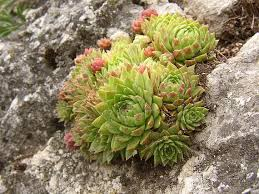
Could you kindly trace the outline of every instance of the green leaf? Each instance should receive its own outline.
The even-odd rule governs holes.
[[[128,142],[127,149],[128,150],[135,150],[139,144],[141,138],[139,137],[134,137]]]
[[[119,138],[120,137],[114,136],[113,136],[111,144],[111,148],[113,152],[115,152],[119,151],[123,149],[127,146],[127,142],[121,142]]]

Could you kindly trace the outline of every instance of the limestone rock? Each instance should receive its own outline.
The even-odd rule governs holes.
[[[55,112],[56,96],[58,91],[73,65],[73,59],[86,47],[93,46],[98,38],[105,36],[110,36],[115,32],[129,32],[131,21],[138,16],[143,7],[132,4],[125,0],[118,1],[106,0],[78,0],[74,1],[66,0],[57,1],[49,0],[36,9],[30,11],[27,16],[28,22],[24,29],[14,34],[8,39],[0,40],[0,106],[0,193],[42,194],[49,193],[165,193],[193,194],[208,193],[257,193],[259,188],[259,103],[259,34],[254,35],[243,47],[237,56],[218,66],[208,77],[206,101],[211,111],[207,118],[207,127],[193,138],[193,156],[172,167],[153,167],[152,163],[140,161],[136,158],[126,162],[114,161],[112,165],[100,165],[94,162],[86,161],[78,151],[70,152],[66,150],[63,141],[63,125],[58,123]],[[209,12],[217,22],[222,12],[233,4],[223,1],[216,3],[207,1],[215,9]],[[194,7],[199,5],[204,14],[206,5],[201,6],[202,0],[192,1]],[[163,4],[167,7],[174,4]]]
[[[44,145],[49,138],[55,131],[64,129],[63,124],[59,124],[56,114],[55,109],[57,98],[57,93],[64,81],[74,63],[74,58],[83,51],[85,47],[93,46],[99,38],[106,36],[107,29],[111,27],[122,30],[128,30],[133,19],[137,17],[142,7],[131,3],[125,0],[115,1],[104,1],[82,0],[72,1],[68,0],[56,1],[50,0],[42,3],[40,7],[30,10],[27,15],[27,24],[19,31],[12,34],[9,39],[1,39],[0,42],[0,105],[1,103],[0,112],[0,170],[10,162],[16,160],[22,155],[30,155],[42,145]]]
[[[183,15],[184,15],[184,13],[182,9],[175,3],[161,3],[157,4],[153,4],[149,7],[155,9],[159,14],[163,14],[170,13],[170,14],[179,13]]]
[[[149,5],[163,3],[168,3],[168,0],[140,0],[139,4],[140,3],[143,3]]]
[[[206,193],[239,193],[249,191],[253,193],[257,191],[259,187],[258,183],[259,179],[258,172],[259,151],[258,118],[259,114],[258,105],[258,98],[259,49],[258,42],[259,38],[259,34],[255,34],[243,47],[236,57],[232,58],[225,64],[221,64],[209,75],[208,82],[208,87],[209,91],[207,97],[208,106],[214,108],[207,118],[207,127],[195,137],[193,150],[195,151],[194,155],[186,161],[184,165],[178,164],[170,168],[153,167],[149,163],[133,160],[126,162],[115,161],[112,165],[102,165],[84,160],[80,153],[76,152],[71,153],[66,150],[63,141],[63,132],[58,132],[50,139],[45,148],[37,153],[32,157],[21,161],[27,164],[27,168],[24,174],[21,175],[23,181],[27,183],[26,187],[20,187],[18,183],[14,189],[20,193],[31,192],[35,189],[34,185],[37,184],[37,189],[43,192],[52,193],[128,193],[174,193],[187,194],[191,193],[195,194]],[[8,188],[7,184],[1,187]]]
[[[207,86],[209,91],[206,100],[209,107],[214,107],[214,111],[211,112],[207,118],[207,128],[198,134],[195,141],[201,146],[205,148],[205,154],[207,151],[207,157],[204,161],[207,167],[199,173],[190,177],[195,180],[199,180],[195,185],[202,185],[207,182],[202,174],[212,167],[216,171],[208,173],[217,177],[216,181],[211,181],[207,186],[211,192],[216,193],[226,191],[230,193],[240,193],[248,187],[252,186],[258,189],[258,178],[249,179],[245,178],[252,173],[256,174],[258,170],[259,154],[259,76],[259,33],[257,33],[243,46],[237,56],[231,59],[225,64],[220,64],[208,77],[208,82]],[[197,193],[202,192],[198,186],[196,189]]]
[[[223,27],[224,23],[229,19],[231,9],[237,4],[238,0],[222,0],[218,1],[204,0],[184,0],[184,4],[185,10],[186,13],[195,17],[200,21],[209,25],[209,26],[212,31],[217,33],[217,35],[220,35],[224,28]]]
[[[215,113],[209,115],[207,124],[208,128],[198,135],[198,140],[206,142],[206,146],[211,149],[218,149],[220,145],[234,139],[243,138],[246,136],[250,136],[259,137],[259,76],[258,78],[259,71],[259,33],[257,33],[243,46],[237,56],[231,59],[225,64],[220,64],[208,77],[208,81],[209,95],[207,99],[207,102],[212,104],[217,107]]]

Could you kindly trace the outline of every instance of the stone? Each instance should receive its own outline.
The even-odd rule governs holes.
[[[259,71],[259,49],[257,45],[259,42],[259,33],[257,33],[243,46],[237,56],[228,60],[227,64],[220,64],[208,77],[208,84],[209,94],[207,100],[207,102],[217,107],[217,111],[208,115],[207,122],[208,127],[204,131],[197,135],[199,142],[205,142],[206,146],[211,149],[217,149],[225,143],[234,139],[243,138],[247,136],[255,137],[259,137],[259,86],[258,88],[259,79],[258,75]]]
[[[1,174],[13,177],[9,179],[4,176],[3,181],[8,183],[19,177],[19,172],[14,175],[10,175],[9,171],[13,169],[13,163],[27,157],[31,157],[33,153],[39,150],[57,130],[64,130],[64,125],[58,121],[55,108],[57,100],[57,94],[64,82],[74,64],[73,59],[87,47],[93,46],[99,38],[106,36],[108,27],[112,27],[124,31],[129,30],[132,20],[137,17],[142,7],[131,3],[125,0],[117,1],[113,3],[108,0],[88,1],[79,0],[75,1],[66,0],[58,1],[49,0],[44,2],[38,7],[29,11],[26,16],[27,22],[20,30],[10,35],[8,39],[1,39],[0,42],[0,105],[0,168]],[[8,186],[8,192],[15,193],[23,193],[19,191],[14,191]],[[39,184],[33,181],[35,185]],[[118,15],[121,17],[113,17]]]
[[[188,0],[184,0],[184,11],[188,14],[196,18],[200,21],[209,25],[211,31],[215,32],[218,36],[222,33],[224,29],[223,26],[227,20],[229,20],[230,16],[230,12],[233,7],[237,4],[238,0],[223,0],[219,1],[203,0],[198,0],[192,1]]]
[[[8,190],[7,189],[3,183],[2,177],[0,175],[0,194],[4,193]]]
[[[86,160],[79,151],[69,152],[63,143],[64,129],[63,124],[58,122],[55,110],[57,93],[73,66],[73,59],[87,47],[93,46],[100,37],[114,37],[114,34],[124,34],[129,31],[132,20],[138,17],[139,13],[144,8],[125,0],[121,1],[101,0],[79,0],[75,1],[65,0],[58,1],[48,0],[40,7],[29,11],[27,16],[28,22],[24,28],[13,34],[7,39],[0,39],[0,91],[0,101],[1,105],[0,116],[0,193],[65,193],[175,193],[184,194],[217,193],[221,192],[230,193],[241,193],[247,189],[251,189],[251,193],[258,193],[259,131],[259,79],[259,33],[255,34],[241,49],[239,53],[225,63],[217,66],[208,77],[207,86],[206,104],[211,110],[207,118],[205,129],[194,136],[193,140],[193,155],[172,167],[158,167],[154,168],[152,163],[134,159],[127,161],[116,160],[110,165],[102,165]],[[21,164],[25,168],[15,168]]]
[[[110,165],[101,165],[94,162],[87,162],[78,151],[68,153],[63,142],[63,132],[58,131],[50,139],[44,149],[39,151],[33,156],[22,161],[27,164],[27,168],[22,176],[27,183],[26,187],[18,189],[19,183],[14,190],[32,192],[37,182],[37,189],[49,193],[94,193],[98,192],[105,193],[149,193],[153,192],[160,193],[177,193],[186,194],[191,193],[195,194],[206,193],[241,193],[248,188],[254,188],[250,191],[255,193],[259,186],[256,179],[246,179],[248,173],[256,174],[258,170],[258,161],[259,157],[258,144],[259,140],[258,133],[258,101],[255,97],[258,93],[257,87],[258,71],[259,48],[258,46],[259,34],[256,34],[245,44],[236,57],[232,58],[225,64],[220,65],[208,76],[208,92],[206,99],[209,107],[216,105],[216,109],[211,112],[207,119],[207,127],[197,135],[194,140],[194,144],[199,145],[199,150],[182,165],[178,164],[170,168],[153,168],[150,164],[135,160],[124,162],[117,161]],[[250,84],[248,88],[245,83]],[[250,101],[242,99],[248,99],[251,97]]]
[[[250,194],[252,189],[250,188],[245,190],[241,193],[244,194]]]
[[[46,1],[44,5],[29,11],[26,17],[28,22],[24,30],[16,33],[12,40],[1,40],[0,45],[0,69],[1,73],[0,78],[1,83],[0,88],[1,92],[0,97],[1,110],[0,108],[0,152],[3,160],[14,158],[18,155],[27,151],[30,152],[39,145],[44,144],[51,134],[62,127],[58,122],[55,111],[56,97],[59,90],[73,63],[74,58],[86,47],[94,45],[98,38],[105,36],[107,27],[109,25],[119,30],[128,30],[133,19],[137,17],[142,7],[123,1],[119,1],[115,4],[110,4],[101,0],[99,4],[95,1],[79,1],[75,2],[63,0],[58,2],[54,1]],[[114,14],[120,15],[120,18],[113,17]],[[107,20],[105,24],[101,20]],[[128,13],[125,9],[131,10]],[[114,22],[109,18],[114,18]]]
[[[140,0],[139,3],[141,4],[145,4],[149,5],[163,3],[168,3],[168,0]]]
[[[171,13],[169,14],[179,13],[183,15],[184,15],[184,11],[175,3],[161,3],[157,4],[153,4],[149,7],[154,9],[157,10],[158,14],[162,14]]]

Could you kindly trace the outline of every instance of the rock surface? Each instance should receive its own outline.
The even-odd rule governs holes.
[[[0,114],[0,193],[42,194],[49,193],[171,193],[189,194],[218,193],[240,193],[244,192],[257,193],[259,188],[259,86],[259,34],[254,35],[241,49],[237,56],[218,66],[208,77],[206,102],[211,111],[207,119],[207,127],[195,136],[193,148],[194,154],[182,164],[178,164],[171,168],[153,168],[152,164],[134,160],[126,162],[116,161],[111,165],[100,165],[86,161],[79,152],[68,152],[63,143],[64,126],[57,122],[55,110],[56,96],[58,91],[73,65],[73,59],[86,47],[93,46],[98,38],[105,36],[111,36],[114,32],[123,31],[128,31],[132,20],[137,17],[142,7],[125,0],[118,1],[106,0],[78,0],[74,1],[66,0],[59,1],[49,0],[38,8],[29,12],[27,16],[28,23],[23,30],[13,35],[8,39],[0,41],[0,91],[0,101],[1,105]],[[170,7],[170,11],[181,10],[176,4],[164,4],[159,8]],[[214,26],[219,21],[215,18],[210,20]],[[200,1],[193,2],[194,6]]]
[[[215,32],[219,35],[223,32],[224,28],[223,27],[226,22],[230,19],[231,11],[238,2],[240,0],[222,0],[218,1],[204,0],[184,0],[185,8],[185,12],[195,17],[200,21],[209,25],[211,30]]]
[[[27,16],[28,24],[24,30],[15,34],[8,40],[1,40],[0,45],[0,79],[1,83],[0,88],[0,102],[1,106],[0,113],[0,147],[1,163],[5,163],[11,159],[15,159],[18,155],[27,151],[30,152],[36,147],[45,143],[48,138],[54,132],[58,129],[62,129],[62,125],[58,123],[55,113],[56,96],[59,89],[73,64],[73,59],[86,47],[93,46],[98,39],[106,35],[108,28],[112,28],[124,30],[129,30],[131,22],[139,13],[143,8],[139,6],[128,3],[122,0],[115,3],[108,1],[92,1],[88,0],[80,1],[54,1],[50,0],[38,8],[30,11]],[[118,14],[120,17],[113,17]]]
[[[50,139],[43,151],[40,151],[31,158],[23,161],[29,165],[25,172],[26,176],[32,177],[42,183],[43,189],[50,193],[70,193],[74,191],[78,193],[150,193],[180,193],[185,194],[192,193],[196,194],[205,193],[240,193],[247,189],[254,190],[259,189],[259,169],[258,165],[259,159],[259,106],[258,101],[259,93],[258,80],[259,68],[259,32],[247,42],[236,57],[232,58],[225,64],[221,64],[209,75],[208,82],[208,87],[209,91],[207,97],[208,105],[216,108],[208,117],[207,128],[195,137],[196,153],[183,166],[177,165],[172,168],[154,168],[149,164],[143,162],[131,161],[124,164],[117,161],[114,165],[103,166],[83,160],[79,153],[69,153],[65,150],[62,141],[62,134],[58,131],[55,136]]]
[[[139,5],[135,5],[125,0],[114,1],[110,0],[64,0],[60,1],[50,0],[42,3],[38,8],[30,10],[27,16],[27,23],[24,28],[5,39],[0,40],[0,105],[0,170],[1,174],[11,176],[10,180],[0,179],[0,194],[7,187],[1,186],[2,182],[15,181],[20,182],[18,175],[10,173],[14,168],[18,168],[14,164],[18,164],[22,158],[31,157],[35,151],[39,150],[53,134],[56,130],[64,130],[63,124],[58,122],[55,110],[57,98],[57,93],[74,64],[73,60],[83,49],[94,45],[99,38],[106,36],[107,32],[110,28],[129,31],[130,25],[133,19],[135,19],[143,8]]]
[[[157,4],[153,4],[149,6],[151,8],[157,10],[158,14],[162,14],[171,13],[169,14],[179,13],[183,15],[184,15],[184,13],[182,9],[175,3],[159,3]]]

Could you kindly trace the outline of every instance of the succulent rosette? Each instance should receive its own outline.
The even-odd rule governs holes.
[[[199,101],[204,91],[202,87],[198,85],[199,81],[199,76],[195,75],[193,66],[189,67],[184,66],[178,69],[174,65],[170,64],[166,68],[159,66],[155,68],[155,72],[158,76],[157,91],[159,95],[163,98],[163,103],[164,107],[172,116],[176,116],[177,112],[177,108],[182,105],[187,105],[191,103]]]
[[[73,118],[73,110],[72,112],[73,107],[66,102],[61,100],[58,101],[60,102],[58,102],[56,107],[58,116],[60,121],[65,122],[71,121]]]
[[[160,164],[164,166],[168,165],[172,165],[184,159],[184,157],[190,150],[189,146],[190,144],[190,140],[188,136],[180,134],[175,133],[171,134],[167,132],[166,133],[166,134],[161,133],[160,135],[155,135],[157,136],[155,140],[154,140],[142,150],[140,154],[142,159],[149,160],[152,156],[153,158],[155,167],[156,166]]]
[[[141,29],[142,29],[144,35],[147,35],[152,41],[154,38],[155,33],[159,32],[161,29],[166,27],[175,20],[178,16],[177,14],[172,15],[170,14],[166,14],[164,15],[159,15],[155,17],[151,17],[149,20],[145,20],[141,25]]]
[[[103,54],[103,59],[108,62],[104,69],[103,67],[102,69],[102,73],[97,75],[98,78],[102,77],[103,79],[107,79],[108,77],[106,76],[111,75],[118,75],[125,65],[133,65],[137,66],[141,63],[147,58],[144,54],[144,50],[142,47],[143,44],[148,44],[145,42],[149,41],[149,37],[142,37],[144,38],[139,38],[138,42],[133,42],[128,38],[122,38],[113,42],[111,50]]]
[[[98,132],[102,122],[101,121],[97,119],[100,115],[95,109],[91,109],[91,110],[88,109],[86,113],[85,113],[83,117],[77,117],[75,121],[75,125],[71,130],[71,134],[73,134],[73,139],[75,143],[76,146],[80,147],[81,152],[85,155],[84,156],[90,160],[96,160],[101,163],[110,163],[112,159],[113,159],[118,156],[118,153],[112,152],[111,149],[110,144],[111,146],[112,135],[101,134]]]
[[[77,117],[82,117],[88,114],[88,112],[93,110],[95,105],[99,103],[101,101],[100,100],[97,95],[97,90],[96,85],[91,85],[91,81],[90,83],[87,75],[78,75],[74,77],[74,78],[67,81],[66,84],[60,92],[59,102],[58,102],[57,106],[57,110],[59,117],[62,121],[68,121],[72,120]]]
[[[180,66],[184,64],[191,65],[208,60],[210,57],[208,52],[213,51],[217,44],[217,40],[215,38],[215,34],[208,31],[208,26],[202,25],[196,21],[190,19],[186,19],[185,17],[176,14],[174,15],[168,15],[153,17],[149,20],[145,20],[144,24],[142,24],[142,28],[143,32],[147,35],[153,40],[152,44],[156,51],[158,51],[157,54],[159,56],[163,53],[172,53],[174,58],[174,62]]]
[[[105,53],[103,53],[103,57],[107,62],[107,68],[114,67],[115,65],[115,67],[122,62],[123,62],[123,56],[126,51],[128,47],[132,42],[129,37],[124,37],[112,42],[112,45],[110,50]]]
[[[145,144],[145,141],[152,129],[157,129],[161,125],[162,117],[160,110],[162,103],[162,99],[159,97],[154,95],[153,90],[152,83],[148,75],[147,71],[140,73],[134,68],[129,66],[121,73],[120,77],[113,77],[109,78],[108,83],[99,89],[99,95],[102,101],[102,102],[95,107],[101,115],[94,122],[99,124],[99,133],[102,135],[112,135],[111,146],[112,152],[117,152],[125,149],[125,155],[126,159],[130,158],[133,155],[139,144]]]
[[[142,48],[144,48],[148,46],[148,45],[151,41],[149,37],[144,35],[136,35],[134,40],[133,43],[133,44],[138,45]]]
[[[179,106],[178,109],[179,112],[177,116],[177,124],[181,129],[182,130],[187,133],[196,130],[204,121],[206,114],[207,116],[208,110],[208,109],[204,107],[203,108],[203,103],[200,101],[193,104],[191,104],[191,103],[184,107],[185,106]]]

